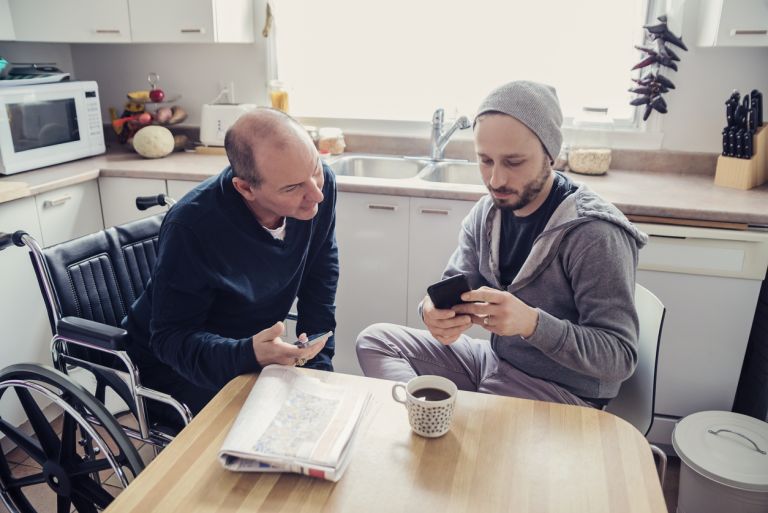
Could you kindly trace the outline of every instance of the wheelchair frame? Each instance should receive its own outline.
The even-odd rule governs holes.
[[[50,347],[54,368],[68,375],[68,365],[78,366],[95,373],[93,369],[113,373],[126,383],[135,408],[139,431],[126,426],[121,426],[128,437],[149,443],[157,448],[165,447],[174,437],[159,430],[152,429],[149,424],[145,399],[154,401],[168,405],[178,413],[185,426],[192,420],[192,413],[187,406],[169,395],[141,385],[139,371],[124,349],[115,349],[61,335],[59,331],[59,323],[71,317],[63,317],[60,304],[55,292],[55,288],[43,250],[37,240],[24,231],[18,231],[10,235],[10,242],[19,247],[25,246],[29,250],[41,287],[46,305],[52,318],[54,332]],[[71,344],[117,357],[125,367],[126,371],[122,371],[68,355],[67,344]],[[137,208],[143,210],[155,205],[174,205],[175,201],[163,194],[156,197],[143,197],[136,200]],[[128,333],[123,330],[107,325],[101,325],[122,333],[124,337]],[[118,393],[122,400],[127,399]],[[0,250],[4,246],[0,242]]]

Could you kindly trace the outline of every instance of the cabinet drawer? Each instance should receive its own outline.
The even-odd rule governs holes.
[[[163,194],[167,193],[165,180],[159,179],[142,179],[115,177],[99,178],[99,186],[103,210],[104,226],[109,227],[118,225],[153,215],[164,211],[167,207],[153,207],[144,211],[139,211],[135,204],[136,197]]]
[[[650,235],[648,244],[640,251],[638,269],[668,272],[754,279],[762,279],[765,274],[765,243],[748,241],[704,239],[700,238],[660,236]]]
[[[44,193],[35,197],[36,205],[42,233],[42,244],[47,247],[85,235],[103,229],[102,217],[98,186],[96,180]]]
[[[193,181],[173,180],[167,180],[167,193],[169,197],[177,201],[181,200],[188,192],[196,187],[200,182]]]

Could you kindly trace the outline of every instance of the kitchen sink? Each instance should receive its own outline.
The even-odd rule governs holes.
[[[430,165],[419,177],[428,181],[451,184],[484,185],[477,163],[465,162],[441,162]]]
[[[365,155],[343,155],[327,162],[337,176],[351,176],[371,178],[400,179],[407,179],[416,177],[420,170],[428,164],[428,160],[423,160],[389,156]]]

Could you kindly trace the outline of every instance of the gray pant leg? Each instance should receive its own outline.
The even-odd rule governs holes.
[[[536,400],[592,407],[584,401],[555,383],[528,375],[507,362],[498,358],[488,341],[476,340],[464,335],[451,345],[444,345],[436,340],[428,331],[383,323],[369,326],[358,336],[356,346],[359,363],[366,376],[405,382],[419,375],[440,375],[454,382],[460,390],[464,390]]]
[[[474,340],[463,334],[454,344],[444,345],[437,341],[428,331],[383,323],[369,326],[358,336],[356,346],[358,359],[364,374],[368,376],[405,382],[419,375],[439,375],[451,380],[462,390],[476,391],[484,376],[495,372],[498,359],[487,341]]]
[[[478,387],[478,392],[500,395],[510,396],[527,399],[590,407],[595,407],[553,382],[531,376],[503,360],[500,360],[495,373],[486,376]]]

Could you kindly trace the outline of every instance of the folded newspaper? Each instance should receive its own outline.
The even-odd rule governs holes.
[[[353,442],[371,397],[367,391],[325,383],[293,367],[270,365],[263,369],[219,451],[219,459],[227,470],[251,472],[293,472],[333,481],[339,481],[349,463]]]

